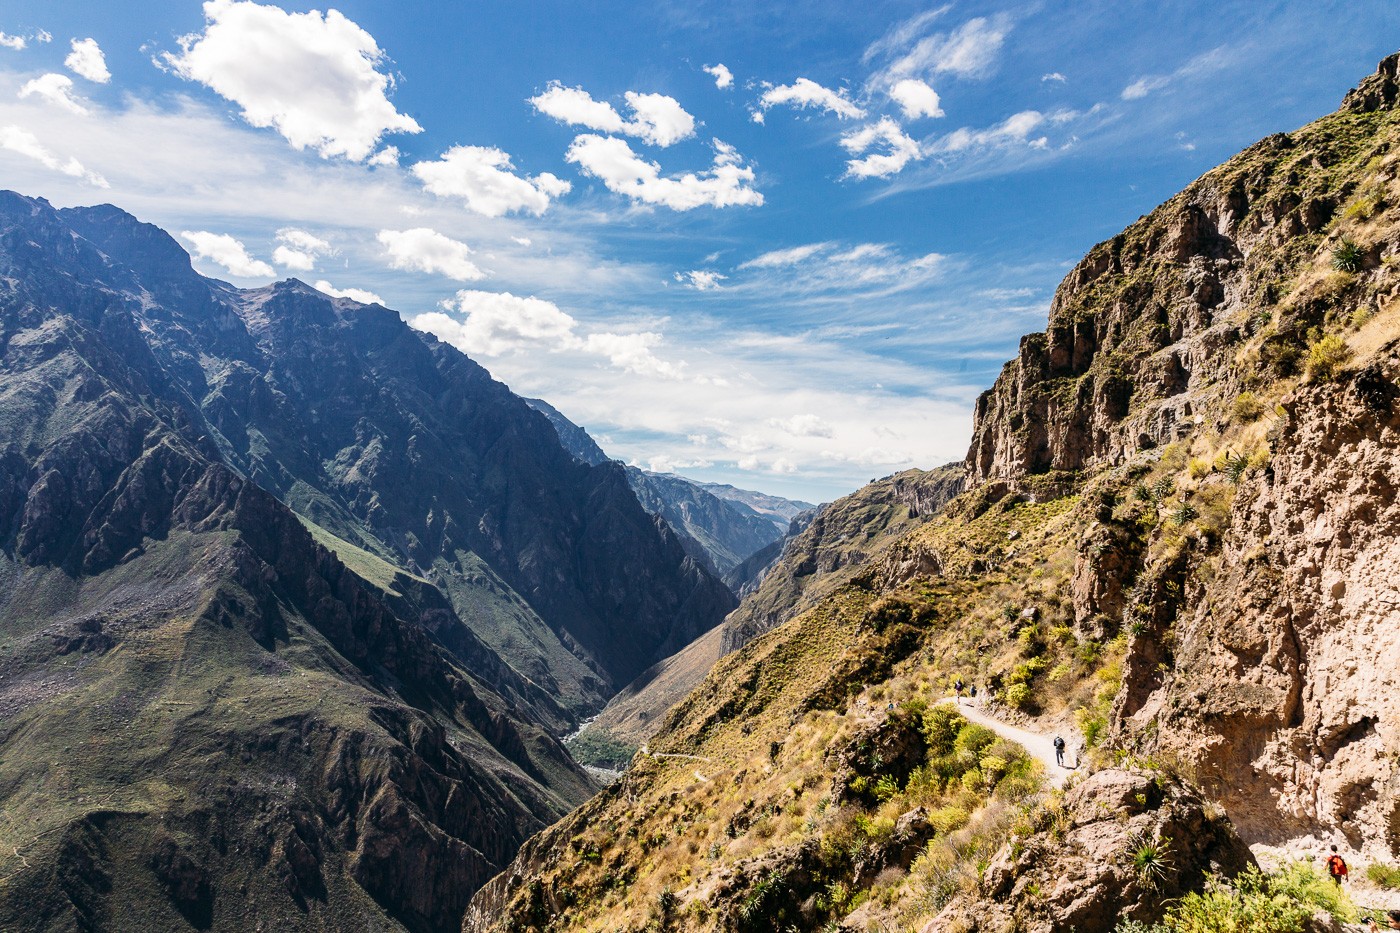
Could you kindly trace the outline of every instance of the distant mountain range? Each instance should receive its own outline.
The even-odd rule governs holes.
[[[756,554],[781,540],[788,532],[792,517],[815,508],[812,504],[721,484],[705,483],[668,473],[657,473],[626,466],[627,480],[643,507],[651,514],[660,515],[687,543],[688,551],[720,575],[727,575]],[[526,403],[546,416],[555,427],[561,444],[579,460],[594,465],[609,461],[606,454],[586,431],[543,400],[525,399]],[[737,591],[742,584],[730,586]]]

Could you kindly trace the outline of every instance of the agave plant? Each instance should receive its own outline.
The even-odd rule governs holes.
[[[1129,842],[1129,852],[1133,869],[1139,880],[1146,887],[1156,890],[1164,879],[1169,867],[1168,849],[1171,839],[1164,837],[1159,840],[1153,840],[1144,836],[1136,836]]]
[[[1361,265],[1363,256],[1361,248],[1353,241],[1344,237],[1331,252],[1331,265],[1333,269],[1343,272],[1353,273],[1359,270]]]
[[[1187,524],[1194,520],[1198,517],[1198,510],[1188,502],[1183,502],[1171,515],[1172,522],[1179,527]]]
[[[1231,452],[1226,455],[1223,462],[1224,472],[1232,484],[1239,484],[1249,466],[1249,457],[1242,453]]]

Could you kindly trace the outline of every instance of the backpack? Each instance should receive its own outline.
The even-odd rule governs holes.
[[[1062,737],[1056,736],[1054,740],[1054,747],[1058,750],[1063,750],[1065,747],[1065,742]]]
[[[1333,854],[1327,860],[1326,865],[1329,872],[1333,877],[1339,877],[1344,876],[1347,872],[1347,868],[1345,863],[1341,856],[1337,854]]]

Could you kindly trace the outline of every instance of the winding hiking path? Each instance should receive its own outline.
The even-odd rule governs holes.
[[[956,697],[948,697],[939,702],[951,704],[957,703],[957,711],[968,720],[988,728],[1003,738],[1018,743],[1045,766],[1046,774],[1053,787],[1061,787],[1073,772],[1073,768],[1057,765],[1053,742],[1053,736],[1029,731],[1003,722],[987,715],[978,707],[969,703],[958,703]],[[1073,761],[1072,748],[1066,748],[1066,761]],[[1072,737],[1066,735],[1066,741],[1072,745]]]

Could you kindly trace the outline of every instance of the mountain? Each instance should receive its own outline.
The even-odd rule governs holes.
[[[927,933],[1198,928],[1203,923],[1254,930],[1262,902],[1291,929],[1332,928],[1354,916],[1306,861],[1255,874],[1255,857],[1336,844],[1358,878],[1400,856],[1395,661],[1400,655],[1400,549],[1400,93],[1400,54],[1346,95],[1338,112],[1250,147],[1090,252],[1059,285],[1044,332],[1030,334],[977,405],[961,492],[928,520],[900,524],[890,483],[877,483],[818,515],[786,576],[775,568],[720,633],[735,646],[666,717],[621,780],[527,843],[507,870],[475,895],[462,926],[469,933],[518,928],[920,929]],[[941,701],[957,678],[978,685],[982,712],[1083,749],[1085,777],[1053,794],[1025,750]],[[870,549],[855,532],[866,501],[895,533]],[[1386,896],[1359,882],[1364,898]]]
[[[726,574],[750,556],[781,537],[770,521],[754,512],[710,494],[694,482],[669,474],[654,473],[627,466],[629,483],[642,506],[650,513],[662,516],[670,526],[694,542],[716,573]]]
[[[688,552],[718,575],[725,575],[754,554],[782,537],[783,531],[773,526],[773,515],[795,513],[806,504],[727,486],[701,483],[671,474],[657,473],[626,466],[628,482],[643,508],[650,514],[661,516],[688,546]],[[526,403],[546,416],[557,431],[560,444],[576,458],[594,466],[609,460],[589,434],[546,402],[526,398]]]
[[[596,787],[554,738],[650,665],[710,630],[735,604],[725,587],[685,552],[678,537],[639,507],[619,464],[586,465],[566,454],[550,424],[459,352],[408,328],[394,311],[325,296],[294,280],[247,291],[199,276],[171,237],[111,206],[61,210],[7,191],[0,199],[0,781],[10,863],[0,901],[0,928],[19,930],[333,930],[356,924],[384,930],[456,930],[471,892],[504,865],[527,836],[582,802]]]
[[[755,552],[724,575],[723,580],[741,599],[758,588],[766,574],[779,560],[791,542],[807,529],[819,513],[822,507],[801,511],[791,519],[787,532],[781,537]]]
[[[704,483],[691,480],[694,485],[716,497],[739,506],[744,510],[763,516],[773,523],[780,534],[786,533],[790,522],[801,512],[817,508],[814,504],[798,500],[789,500],[781,497],[739,488],[725,484]]]
[[[587,432],[585,428],[576,425],[545,400],[523,399],[530,407],[544,415],[555,429],[561,444],[570,454],[588,464],[595,466],[605,463],[610,459]]]

